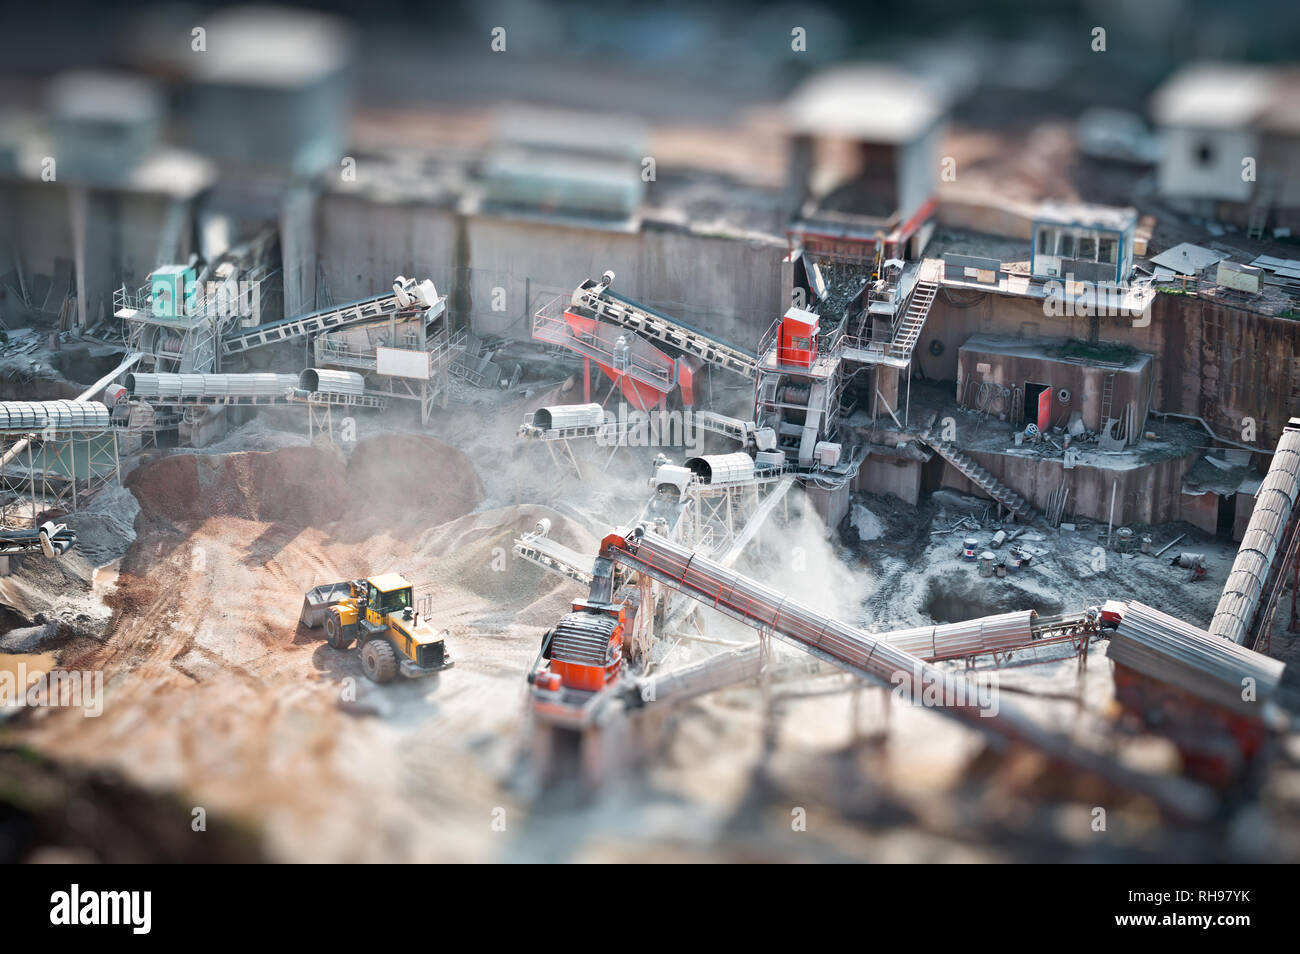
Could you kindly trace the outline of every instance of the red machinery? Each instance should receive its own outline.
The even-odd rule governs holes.
[[[544,635],[541,649],[530,676],[535,713],[547,721],[578,728],[591,722],[611,689],[619,683],[624,670],[623,636],[628,623],[626,605],[579,600],[573,603],[573,611],[565,615],[554,628]]]
[[[1127,608],[1127,604],[1121,601],[1107,600],[1100,609],[1100,614],[1103,626],[1110,629],[1118,627]]]
[[[809,368],[816,362],[817,353],[816,337],[819,330],[819,319],[816,314],[799,308],[791,308],[781,320],[778,361],[781,365]]]

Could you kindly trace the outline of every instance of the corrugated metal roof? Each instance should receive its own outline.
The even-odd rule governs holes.
[[[1227,256],[1223,253],[1185,242],[1175,246],[1149,259],[1155,265],[1164,267],[1185,275],[1193,275],[1197,272],[1210,267]]]
[[[1276,689],[1285,666],[1282,662],[1252,651],[1143,604],[1131,602],[1110,642],[1106,655],[1116,663],[1157,680],[1182,689],[1209,701],[1243,714],[1261,718],[1260,706]],[[1255,701],[1244,700],[1244,680],[1254,679]]]
[[[360,374],[355,372],[329,369],[316,369],[308,368],[301,372],[298,379],[299,387],[314,392],[353,395],[362,395],[365,389],[365,378]]]
[[[0,402],[0,432],[13,433],[87,431],[102,430],[110,427],[110,413],[108,407],[101,402],[89,402],[65,400],[43,402],[11,401]]]
[[[686,466],[706,484],[718,485],[749,480],[754,477],[754,460],[745,452],[735,452],[730,454],[714,455],[706,455],[687,459]]]
[[[1283,430],[1268,470],[1256,496],[1255,506],[1218,606],[1210,623],[1209,632],[1239,644],[1245,641],[1269,572],[1290,521],[1300,487],[1300,429],[1289,426]]]
[[[261,373],[207,374],[143,373],[127,374],[126,388],[133,397],[148,399],[219,397],[272,397],[281,395],[298,386],[298,376],[293,374]]]
[[[1033,640],[1032,624],[1036,614],[1033,610],[1024,610],[955,623],[913,628],[880,634],[889,643],[923,659],[929,660],[955,658],[986,653],[1027,644]]]

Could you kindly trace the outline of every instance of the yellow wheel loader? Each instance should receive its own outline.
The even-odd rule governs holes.
[[[346,650],[355,643],[359,649],[363,668],[368,678],[377,683],[388,683],[399,673],[412,678],[428,675],[451,667],[453,662],[445,646],[446,631],[435,628],[414,609],[412,585],[398,573],[388,573],[366,579],[317,586],[305,595],[300,621],[310,629],[323,623],[327,642],[335,649]]]

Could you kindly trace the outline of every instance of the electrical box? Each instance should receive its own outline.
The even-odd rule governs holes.
[[[840,461],[842,449],[839,443],[821,441],[817,443],[814,450],[814,455],[819,465],[825,467],[836,467]]]
[[[179,317],[194,310],[199,289],[196,271],[193,267],[178,265],[160,267],[149,274],[149,282],[152,313],[155,317]]]
[[[1262,269],[1228,261],[1220,261],[1217,267],[1216,284],[1227,288],[1252,294],[1258,294],[1261,289]]]

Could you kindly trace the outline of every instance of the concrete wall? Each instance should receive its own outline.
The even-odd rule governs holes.
[[[1268,189],[1272,192],[1273,202],[1280,208],[1300,211],[1300,176],[1295,175],[1293,170],[1300,169],[1300,136],[1277,133],[1266,133],[1263,138],[1262,151],[1258,172],[1261,191]]]
[[[114,291],[124,282],[133,288],[141,284],[154,267],[172,198],[158,194],[92,189],[86,191],[86,258],[84,272],[87,323],[94,324],[101,315],[111,315]],[[0,271],[7,271],[15,261],[20,264],[30,297],[34,275],[53,276],[57,259],[75,261],[75,246],[72,225],[71,188],[64,183],[11,179],[0,182],[0,250],[7,263]],[[189,255],[188,228],[182,228],[175,254],[180,262]]]
[[[851,481],[832,491],[809,484],[805,486],[806,496],[826,526],[828,535],[834,532],[847,514],[851,501]]]
[[[1160,194],[1177,197],[1220,199],[1242,202],[1249,200],[1255,183],[1243,180],[1243,157],[1259,155],[1257,137],[1248,130],[1228,129],[1198,129],[1174,127],[1160,130],[1161,159],[1157,169],[1157,183]],[[1201,150],[1207,148],[1207,155],[1202,159]]]
[[[937,122],[916,138],[898,150],[898,216],[900,224],[908,222],[935,196],[940,159],[940,144],[943,138],[944,126],[943,122]]]
[[[1019,493],[1041,512],[1064,479],[1070,489],[1066,513],[1103,522],[1109,518],[1112,486],[1115,482],[1115,526],[1136,522],[1155,524],[1182,519],[1181,492],[1183,476],[1197,457],[1171,458],[1138,468],[1115,470],[1079,465],[1067,471],[1061,461],[1006,455],[988,452],[967,451],[968,455],[999,480]],[[963,493],[984,497],[984,493],[951,465],[945,465],[941,484]],[[1215,501],[1217,520],[1217,496],[1210,495]]]
[[[1213,535],[1217,533],[1220,496],[1212,491],[1202,493],[1179,493],[1179,502],[1181,519],[1208,534]]]
[[[919,501],[922,481],[922,462],[869,454],[862,463],[852,483],[852,490],[881,495],[893,495],[914,507]]]
[[[1126,344],[1155,356],[1153,410],[1201,416],[1223,437],[1240,439],[1243,417],[1254,417],[1257,426],[1256,445],[1272,450],[1289,416],[1300,412],[1300,322],[1250,313],[1188,296],[1159,294],[1151,307],[1149,325],[1137,328],[1130,317],[1099,317],[1100,339]],[[988,333],[1013,336],[1087,339],[1090,318],[1065,316],[1048,317],[1040,300],[958,290],[953,297],[972,305],[960,308],[943,292],[937,297],[916,351],[917,363],[927,378],[956,380],[958,349],[973,333]],[[935,339],[944,343],[943,353],[936,357],[928,350]]]
[[[462,264],[528,278],[531,310],[555,294],[570,294],[581,281],[612,268],[618,276],[613,287],[620,294],[652,306],[743,347],[756,348],[761,333],[782,314],[785,295],[780,266],[786,244],[774,238],[746,238],[707,236],[649,225],[631,234],[513,219],[475,218],[468,223],[468,258]],[[476,332],[529,337],[530,325],[519,322],[513,306],[502,315],[476,314]]]
[[[456,217],[453,211],[423,203],[380,203],[364,197],[330,192],[319,197],[316,204],[317,251],[332,300],[337,303],[374,295],[389,288],[398,274],[419,279],[432,278],[444,294],[456,248]]]
[[[786,250],[784,242],[774,237],[707,236],[651,224],[630,233],[538,220],[482,216],[459,218],[453,210],[427,204],[380,204],[363,197],[331,193],[318,201],[319,253],[333,300],[350,300],[383,291],[397,274],[434,280],[440,291],[450,295],[450,309],[455,323],[468,320],[476,334],[530,339],[532,312],[555,296],[568,296],[581,281],[613,268],[617,275],[615,290],[745,347],[754,348],[762,332],[782,314],[785,295],[780,264]]]
[[[1000,236],[1023,239],[1027,244],[1032,240],[1033,224],[1037,209],[1033,204],[977,190],[967,190],[953,184],[945,184],[940,191],[936,218],[940,225]]]
[[[974,383],[969,386],[970,402],[974,405],[979,382],[989,381],[1004,387],[1025,387],[1026,383],[1046,384],[1052,387],[1051,419],[1053,426],[1063,425],[1074,411],[1081,413],[1085,426],[1093,430],[1101,430],[1102,400],[1106,378],[1114,369],[1092,366],[1066,361],[980,349],[976,346],[964,346],[960,351],[958,374],[957,401],[962,402],[968,395],[967,380],[973,378]],[[1138,370],[1115,371],[1110,413],[1112,417],[1121,417],[1124,409],[1131,402],[1134,407],[1134,431],[1140,425],[1146,412],[1152,365],[1148,359]],[[1070,392],[1069,404],[1061,404],[1058,394],[1062,387]],[[1036,415],[1036,409],[1027,408],[1031,421]],[[978,367],[987,364],[989,372],[980,373]]]

